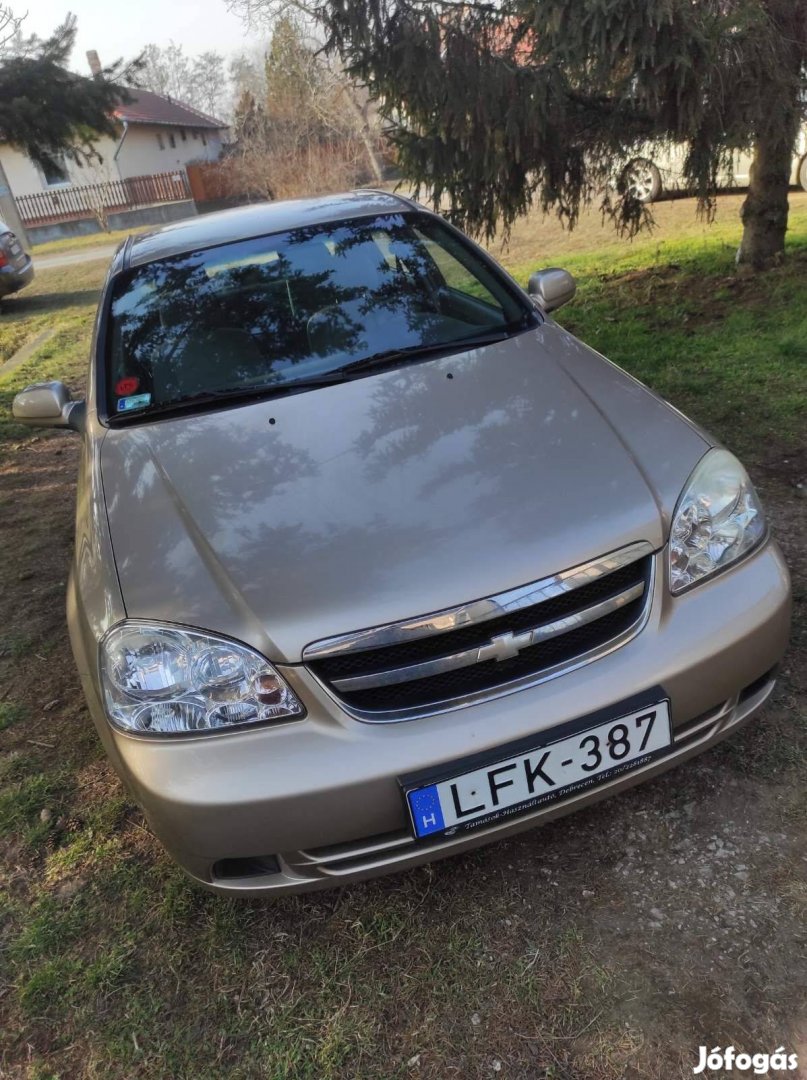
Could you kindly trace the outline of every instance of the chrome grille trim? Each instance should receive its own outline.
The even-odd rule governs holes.
[[[469,689],[460,695],[444,695],[423,703],[402,704],[396,707],[375,708],[350,702],[343,694],[348,695],[350,691],[337,689],[334,683],[319,673],[315,664],[308,667],[309,676],[338,706],[344,713],[364,723],[380,724],[402,722],[447,713],[506,696],[547,682],[575,671],[595,661],[606,657],[627,644],[643,630],[649,620],[654,600],[658,555],[648,543],[640,542],[586,565],[601,568],[607,559],[616,570],[640,559],[647,561],[643,573],[644,591],[631,604],[638,607],[636,617],[619,632],[582,652],[534,672],[513,676],[510,680],[479,689]],[[579,567],[546,581],[574,576]],[[370,650],[355,648],[360,656],[372,655]],[[333,654],[342,658],[349,654],[341,649]],[[591,580],[604,576],[608,571],[599,571]],[[624,554],[631,554],[631,559],[613,559]],[[344,638],[363,639],[361,635],[345,635]],[[535,586],[524,586],[524,591],[534,591]],[[588,582],[577,577],[578,586]]]
[[[412,681],[491,660],[505,659],[532,645],[558,636],[605,616],[641,596],[645,590],[645,583],[639,583],[609,599],[560,619],[517,634],[510,633],[497,636],[485,645],[462,651],[451,655],[398,668],[346,678],[334,679],[332,684],[336,690],[348,691],[395,684]]]
[[[474,623],[479,623],[538,604],[543,601],[590,583],[631,563],[652,555],[654,548],[647,541],[638,541],[609,554],[529,584],[462,605],[415,618],[321,640],[307,645],[303,651],[303,662],[322,659],[353,651],[362,651],[406,642],[450,631]]]

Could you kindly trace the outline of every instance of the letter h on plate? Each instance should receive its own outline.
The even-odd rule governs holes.
[[[409,792],[408,799],[417,835],[424,836],[443,830],[445,826],[436,785],[432,785],[428,787]]]

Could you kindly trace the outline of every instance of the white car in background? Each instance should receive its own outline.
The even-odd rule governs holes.
[[[648,149],[647,156],[637,156],[623,169],[622,178],[627,188],[643,203],[652,203],[667,193],[685,191],[687,186],[684,176],[684,163],[687,149],[684,145],[671,143],[663,148]],[[738,151],[734,159],[732,172],[724,171],[719,178],[720,188],[747,187],[750,181],[751,154],[745,151]],[[807,191],[807,126],[800,132],[792,165],[790,183]]]

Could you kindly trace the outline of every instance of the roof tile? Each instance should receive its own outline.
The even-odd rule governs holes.
[[[118,120],[136,123],[210,129],[214,130],[226,128],[227,124],[190,106],[155,92],[138,89],[128,89],[132,101],[126,104],[118,104],[113,113]]]

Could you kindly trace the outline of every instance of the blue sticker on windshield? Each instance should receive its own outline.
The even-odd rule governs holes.
[[[144,407],[150,404],[151,400],[151,393],[142,393],[121,398],[117,403],[117,411],[122,412]]]

